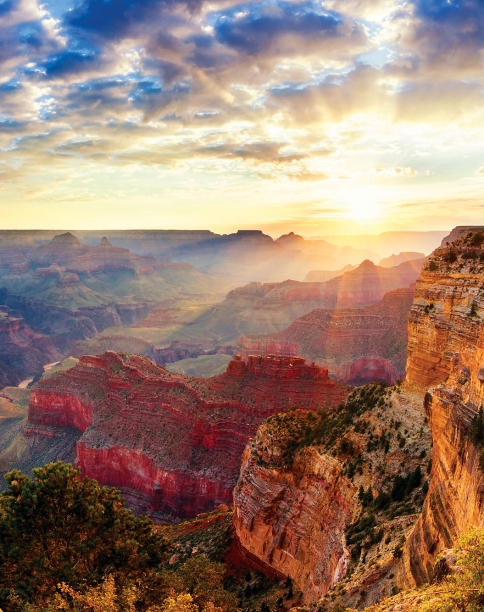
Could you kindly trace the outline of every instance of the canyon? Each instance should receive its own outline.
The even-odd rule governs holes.
[[[152,310],[167,301],[173,305],[207,300],[215,302],[224,297],[229,286],[227,282],[202,274],[188,263],[158,261],[154,257],[137,255],[124,248],[114,247],[105,236],[97,247],[84,244],[70,232],[53,236],[52,241],[39,245],[12,240],[0,243],[0,302],[5,313],[12,311],[16,320],[2,316],[0,336],[0,367],[4,384],[12,384],[30,375],[40,375],[44,364],[69,354],[75,343],[93,337],[106,328],[130,326],[147,317]]]
[[[484,228],[455,228],[429,258],[420,258],[391,267],[376,266],[369,261],[324,282],[256,282],[231,290],[225,299],[182,322],[176,340],[168,336],[164,347],[132,337],[132,348],[162,362],[234,350],[240,353],[230,361],[224,373],[201,379],[168,371],[144,356],[108,351],[101,355],[82,355],[76,366],[37,383],[32,390],[28,412],[3,398],[5,427],[0,428],[0,470],[5,471],[14,465],[27,470],[55,457],[76,462],[84,474],[121,489],[130,507],[165,523],[190,517],[233,501],[234,540],[230,555],[277,580],[291,579],[301,603],[321,612],[342,608],[363,609],[402,589],[412,588],[431,579],[438,553],[450,548],[470,525],[484,526],[484,435],[476,433],[484,400]],[[7,343],[33,349],[50,339],[56,352],[60,347],[12,304],[0,309],[0,330]],[[172,324],[173,303],[155,308],[131,301],[126,308],[139,308],[129,331]],[[85,274],[66,261],[59,275]],[[92,267],[85,251],[72,260]],[[7,382],[11,366],[1,363],[0,373]],[[300,238],[289,235],[280,242],[296,246]],[[352,390],[329,377],[364,386]],[[19,295],[15,298],[34,310],[35,302]],[[109,318],[111,306],[99,310],[99,317]],[[75,286],[76,280],[69,276],[67,286]]]
[[[380,268],[367,259],[356,268],[326,282],[301,282],[289,280],[281,283],[258,283],[254,282],[230,291],[224,301],[220,302],[192,321],[191,325],[177,332],[178,338],[185,342],[202,343],[206,346],[211,346],[216,342],[220,344],[235,344],[240,336],[256,334],[281,332],[297,319],[315,310],[327,309],[336,310],[369,306],[380,302],[386,293],[395,289],[407,287],[416,281],[425,260],[421,259],[404,263],[392,268]]]
[[[368,406],[368,386],[356,390],[330,420],[310,421],[306,415],[284,415],[267,419],[244,453],[240,478],[234,492],[234,523],[239,547],[262,566],[293,579],[305,602],[320,610],[334,610],[339,606],[362,609],[403,589],[412,588],[432,579],[433,567],[439,553],[450,548],[470,526],[483,526],[484,482],[483,418],[479,411],[483,403],[484,228],[455,228],[434,252],[417,281],[409,318],[407,376],[405,383],[389,389]],[[409,610],[397,599],[378,609]]]
[[[306,362],[303,358],[268,356],[252,356],[246,362],[239,357],[232,360],[223,374],[207,379],[192,378],[169,372],[144,357],[108,352],[101,356],[83,356],[74,368],[38,382],[31,393],[28,417],[23,433],[33,447],[47,438],[55,439],[69,431],[77,431],[76,462],[83,474],[122,490],[131,506],[158,519],[171,520],[193,516],[223,503],[230,503],[240,467],[240,459],[248,439],[255,434],[260,423],[270,415],[297,406],[306,411],[326,410],[340,403],[348,395],[345,387],[329,379],[327,370]]]
[[[61,354],[48,335],[37,333],[30,328],[19,314],[5,306],[0,306],[0,387],[16,385],[26,378],[35,376],[42,368],[46,361],[52,362],[58,360]]]
[[[356,385],[381,380],[390,385],[405,377],[408,317],[413,300],[414,288],[410,287],[387,292],[382,301],[374,305],[361,308],[343,308],[339,310],[323,310],[317,309],[298,319],[282,332],[271,334],[250,335],[240,336],[236,350],[244,356],[254,353],[265,353],[299,355],[324,365],[339,380]]]

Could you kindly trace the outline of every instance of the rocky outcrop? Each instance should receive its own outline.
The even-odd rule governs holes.
[[[413,577],[418,584],[428,578],[437,555],[442,549],[451,547],[458,536],[470,526],[484,524],[484,472],[479,468],[480,442],[470,437],[471,425],[484,401],[483,371],[484,353],[484,233],[468,228],[456,228],[451,235],[458,239],[449,245],[449,238],[442,242],[447,245],[436,250],[416,285],[415,301],[411,311],[409,333],[408,383],[417,388],[430,388],[425,398],[425,408],[431,426],[434,446],[432,474],[429,493],[422,515],[408,544],[408,556]]]
[[[326,365],[331,374],[341,380],[353,384],[363,384],[374,381],[382,380],[389,384],[394,384],[398,378],[403,379],[405,375],[408,317],[413,298],[413,287],[405,289],[398,289],[387,293],[379,304],[359,309],[316,310],[298,319],[284,331],[276,334],[241,336],[238,343],[238,349],[242,355],[246,356],[254,352],[300,355]]]
[[[122,488],[132,506],[159,518],[170,519],[192,516],[230,501],[239,470],[241,455],[248,440],[266,416],[297,406],[305,410],[326,409],[338,404],[348,393],[344,387],[330,380],[326,370],[294,358],[254,357],[246,364],[239,358],[230,363],[225,374],[206,379],[196,379],[169,372],[143,357],[108,352],[102,356],[83,356],[75,368],[38,383],[32,391],[25,434],[38,437],[55,436],[70,426],[78,429],[77,462],[83,473],[103,483]]]
[[[259,568],[293,580],[306,604],[325,596],[336,585],[344,595],[341,603],[351,607],[368,605],[390,594],[403,580],[398,555],[393,554],[417,521],[417,511],[425,494],[423,478],[405,494],[405,503],[395,491],[395,480],[418,470],[422,475],[426,472],[423,458],[429,450],[430,434],[421,406],[421,394],[415,393],[403,394],[398,387],[390,389],[376,384],[356,389],[344,404],[328,415],[316,415],[296,411],[271,417],[264,422],[244,452],[240,477],[234,492],[234,524],[238,547],[247,553],[246,559],[257,559]],[[381,501],[374,507],[368,502],[378,497]],[[317,605],[324,610],[324,600]]]
[[[281,470],[272,456],[268,458],[264,451],[272,453],[271,438],[266,435],[265,427],[261,427],[255,441],[248,446],[242,459],[241,478],[235,492],[234,522],[241,547],[265,565],[285,577],[290,576],[300,590],[304,593],[306,601],[313,601],[326,593],[345,573],[348,561],[344,538],[345,527],[351,520],[357,490],[351,481],[343,476],[343,466],[340,460],[309,447],[297,457],[291,470]]]

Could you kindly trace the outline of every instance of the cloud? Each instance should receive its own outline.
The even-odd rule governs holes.
[[[236,175],[244,185],[265,187],[252,177],[284,182],[284,191],[319,190],[318,182],[330,177],[347,177],[348,181],[371,181],[411,189],[416,182],[384,180],[416,176],[415,169],[398,166],[406,159],[415,159],[416,151],[431,151],[430,165],[441,177],[450,165],[456,177],[474,176],[484,131],[484,68],[483,64],[484,14],[481,0],[454,2],[414,0],[300,0],[291,3],[284,0],[212,0],[62,0],[71,10],[55,17],[40,0],[0,0],[0,161],[3,180],[20,185],[26,176],[43,176],[75,166],[81,172],[112,171],[176,173],[191,180],[195,171],[199,180],[215,166],[226,190]],[[462,159],[469,152],[469,160],[453,165],[448,160]],[[99,197],[106,183],[99,181]],[[331,191],[334,180],[324,186]]]
[[[413,177],[417,175],[417,171],[410,167],[380,167],[372,169],[371,174],[377,177],[388,178],[406,178]]]
[[[480,176],[484,176],[484,165],[482,165],[476,172],[476,174]]]
[[[335,16],[328,14],[317,14],[304,4],[295,6],[281,2],[277,7],[263,5],[244,5],[236,7],[228,14],[223,14],[218,17],[214,26],[215,35],[218,41],[250,56],[254,56],[267,52],[275,43],[280,44],[282,38],[294,36],[306,39],[306,43],[315,40],[321,41],[325,37],[333,38],[338,36],[338,27],[341,21]]]
[[[138,25],[143,25],[159,18],[163,9],[177,5],[176,0],[83,0],[80,5],[67,13],[64,18],[65,25],[88,34],[95,35],[110,40],[119,40],[134,33]],[[200,0],[185,0],[182,5],[193,11],[200,6]]]

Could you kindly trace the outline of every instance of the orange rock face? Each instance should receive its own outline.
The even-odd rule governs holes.
[[[145,358],[109,352],[101,356],[83,356],[75,368],[38,384],[32,393],[26,434],[55,435],[56,428],[76,427],[81,434],[77,447],[77,462],[83,473],[102,483],[122,488],[133,507],[158,517],[169,519],[193,516],[223,503],[231,503],[233,489],[239,472],[241,455],[246,444],[265,417],[296,405],[306,410],[328,408],[340,402],[347,394],[346,388],[328,379],[327,371],[297,358],[252,357],[247,366],[241,359],[232,360],[226,373],[209,379],[195,379],[168,372]]]
[[[249,444],[243,455],[241,477],[234,492],[234,524],[238,541],[243,549],[260,562],[260,568],[270,574],[271,570],[291,578],[303,593],[305,602],[314,601],[324,594],[344,575],[348,561],[343,535],[345,527],[350,521],[354,506],[354,498],[357,488],[349,479],[343,476],[341,462],[329,455],[320,453],[314,448],[309,448],[299,457],[291,470],[284,470],[272,456],[269,466],[261,461],[256,451],[260,446],[271,449],[271,440],[266,438],[265,425],[260,428],[253,444]]]
[[[432,430],[433,442],[433,464],[429,491],[421,517],[408,544],[410,567],[415,580],[420,583],[429,576],[433,562],[442,549],[451,547],[459,535],[471,525],[484,525],[484,475],[478,466],[478,449],[471,443],[469,434],[472,421],[484,401],[484,250],[475,233],[466,231],[451,245],[437,250],[417,283],[414,303],[412,307],[409,326],[409,355],[407,371],[408,382],[416,387],[431,387],[425,398],[425,407]]]

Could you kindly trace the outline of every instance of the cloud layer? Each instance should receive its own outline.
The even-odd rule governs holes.
[[[445,190],[443,184],[452,180],[454,192],[476,193],[483,175],[481,145],[484,128],[484,5],[482,0],[308,0],[216,1],[193,0],[66,0],[0,0],[0,207],[37,199],[39,213],[54,215],[60,201],[79,200],[93,205],[115,198],[128,201],[137,190],[136,181],[149,185],[145,216],[154,212],[153,196],[190,201],[195,178],[204,199],[217,190],[219,200],[233,190],[248,197],[256,189],[272,190],[272,201],[261,207],[260,222],[270,223],[268,207],[277,208],[278,198],[292,206],[302,199],[304,188],[311,199],[319,188],[323,218],[330,201],[346,214],[349,188],[401,185],[401,189]],[[198,207],[186,204],[203,226]],[[116,187],[107,179],[116,173]]]

